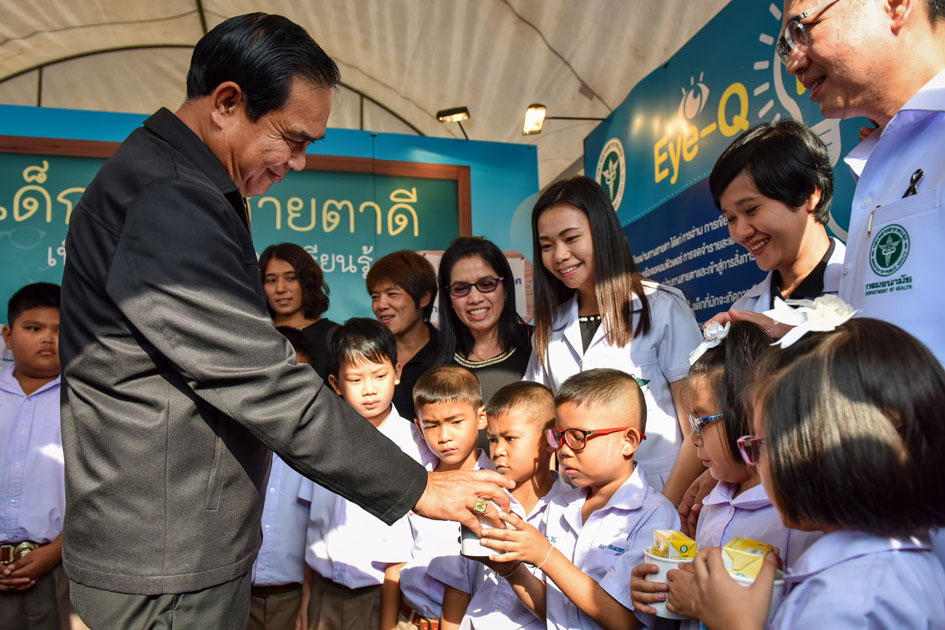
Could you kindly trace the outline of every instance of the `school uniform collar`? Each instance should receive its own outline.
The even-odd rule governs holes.
[[[600,512],[611,511],[631,512],[640,509],[643,505],[649,489],[644,473],[640,466],[636,465],[632,474],[617,490],[604,507],[600,508]],[[560,494],[560,501],[567,505],[564,516],[573,531],[579,531],[583,528],[582,510],[587,491],[586,487],[577,487]]]
[[[524,508],[516,498],[507,490],[506,491],[510,499],[510,507],[512,511],[525,520],[539,515],[544,512],[548,505],[556,496],[562,492],[562,488],[569,491],[571,488],[562,482],[560,482],[560,475],[555,471],[550,471],[554,481],[552,486],[544,496],[539,497],[531,512],[526,514]]]
[[[60,386],[61,375],[54,379],[40,387],[28,396],[24,392],[19,382],[13,375],[14,367],[12,361],[9,366],[4,368],[0,372],[0,390],[23,398],[29,398],[34,397],[48,390]]]
[[[479,452],[475,468],[475,470],[494,470],[494,466],[488,454],[485,450],[476,448]]]
[[[860,556],[889,551],[931,551],[931,541],[927,532],[922,534],[909,537],[883,537],[859,531],[841,530],[829,533],[818,539],[798,558],[793,567],[787,568],[785,580],[793,583],[800,582],[811,576]]]
[[[712,491],[706,496],[702,502],[704,506],[715,505],[731,505],[739,509],[754,510],[765,508],[772,505],[764,487],[761,483],[747,490],[736,497],[738,485],[721,480]]]

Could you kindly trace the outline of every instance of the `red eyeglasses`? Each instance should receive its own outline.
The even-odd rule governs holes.
[[[546,439],[549,445],[556,450],[560,448],[563,442],[566,443],[571,450],[576,452],[584,449],[587,441],[593,437],[601,436],[621,431],[632,429],[638,432],[642,440],[646,439],[645,434],[634,427],[626,426],[623,427],[593,430],[584,430],[575,428],[563,430],[552,428],[546,429],[545,434]]]

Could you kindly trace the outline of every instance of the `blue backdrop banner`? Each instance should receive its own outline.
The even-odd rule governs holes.
[[[858,143],[858,129],[868,122],[864,118],[842,121],[824,119],[805,88],[785,68],[774,52],[782,21],[781,4],[756,0],[733,0],[667,62],[640,82],[617,109],[585,139],[585,172],[601,184],[614,202],[632,250],[643,274],[683,290],[689,296],[700,322],[727,308],[750,286],[765,277],[746,250],[730,240],[726,224],[709,196],[707,178],[718,156],[740,133],[761,122],[790,118],[809,124],[826,143],[835,167],[835,190],[828,230],[845,241],[855,180],[840,159]]]

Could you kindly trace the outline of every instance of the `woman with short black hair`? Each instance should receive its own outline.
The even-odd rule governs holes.
[[[721,154],[710,175],[709,184],[714,203],[726,218],[732,240],[747,249],[761,270],[769,272],[765,279],[751,288],[733,305],[731,309],[763,312],[771,309],[776,298],[817,298],[820,294],[837,294],[845,249],[843,243],[828,236],[826,230],[833,191],[832,163],[826,147],[817,135],[804,124],[791,120],[784,120],[774,123],[763,123],[745,132]]]

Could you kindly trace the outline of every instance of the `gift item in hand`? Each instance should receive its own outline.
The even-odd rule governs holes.
[[[696,542],[678,530],[665,530],[659,529],[654,531],[653,555],[669,559],[687,559],[691,560],[696,554]]]
[[[723,547],[722,552],[723,561],[726,569],[733,576],[747,578],[754,580],[762,568],[765,556],[775,550],[770,544],[760,542],[745,538],[736,537]]]

